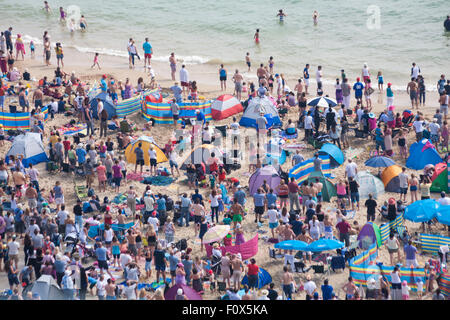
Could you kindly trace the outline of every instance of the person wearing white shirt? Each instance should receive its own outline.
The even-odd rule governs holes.
[[[315,283],[311,280],[311,276],[309,275],[307,275],[307,281],[304,285],[304,289],[306,292],[306,300],[312,300],[314,292],[316,291],[317,287]]]
[[[105,300],[106,293],[106,289],[107,281],[104,276],[103,273],[97,281],[96,285],[97,291],[97,295],[99,300]],[[122,254],[121,257],[123,256]]]
[[[318,66],[318,68],[316,72],[316,77],[318,91],[320,89],[322,89],[322,77],[323,75],[322,70],[322,66]]]
[[[153,225],[155,232],[158,233],[159,225],[159,221],[157,217],[156,219],[156,217],[152,215],[152,216],[148,218],[148,223]]]
[[[53,99],[50,101],[52,101],[50,105],[51,112],[52,114],[52,119],[54,116],[54,114],[58,113],[58,102]]]
[[[358,116],[358,122],[361,122],[361,118],[364,113],[364,110],[361,108],[360,108],[356,111],[356,115]]]
[[[126,253],[122,253],[120,256],[120,265],[123,271],[128,263],[132,262],[132,258],[131,258],[130,254]]]
[[[150,147],[148,151],[148,153],[150,161],[150,175],[153,175],[153,169],[154,171],[154,175],[156,175],[157,159],[157,154],[153,147]]]
[[[98,101],[97,106],[97,115],[99,119],[100,117],[100,115],[104,107],[104,106],[102,101]]]
[[[399,179],[400,195],[400,199],[401,201],[403,196],[403,201],[407,202],[406,201],[406,196],[408,188],[408,175],[404,172],[407,170],[403,166],[402,171],[399,175]]]
[[[17,243],[15,236],[13,236],[12,241],[8,242],[7,246],[8,248],[9,259],[14,262],[16,270],[17,268],[18,270],[19,256],[19,251],[20,245],[18,241]]]
[[[137,298],[137,282],[135,281],[127,281],[127,286],[124,286],[123,289],[123,293],[127,299],[128,300],[136,300]]]
[[[411,73],[411,77],[415,79],[417,79],[420,73],[420,68],[415,64],[417,63],[412,63]]]
[[[450,205],[450,198],[446,196],[446,194],[443,190],[441,193],[441,198],[436,201],[438,201],[440,205]]]
[[[440,126],[437,122],[437,118],[433,118],[433,122],[431,122],[428,126],[428,127],[430,131],[430,138],[433,144],[439,141],[439,138]]]
[[[358,172],[356,163],[353,162],[352,159],[348,159],[348,164],[346,165],[345,172],[345,177],[350,178],[354,178]]]
[[[269,227],[271,230],[272,234],[272,238],[275,238],[274,229],[278,227],[278,220],[281,216],[279,212],[277,211],[275,206],[273,205],[271,205],[269,211],[268,209],[267,214],[269,222]]]
[[[231,140],[233,146],[237,139],[237,142],[240,147],[241,146],[240,131],[240,126],[236,119],[236,117],[233,117],[233,122],[230,126],[231,131],[232,129],[231,136]]]
[[[185,67],[185,65],[182,65],[182,67],[180,71],[180,80],[183,91],[183,95],[186,93],[184,92],[188,92],[189,88],[189,76],[188,72]]]
[[[424,126],[424,122],[421,118],[420,115],[413,123],[413,127],[415,131],[416,135],[416,139],[419,141],[422,139],[423,135]]]
[[[312,136],[313,124],[313,118],[311,115],[311,111],[308,111],[307,116],[306,114],[304,122],[305,134],[305,140],[309,138],[308,137]]]

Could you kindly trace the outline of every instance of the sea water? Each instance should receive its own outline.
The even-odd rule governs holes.
[[[313,79],[318,65],[322,65],[325,82],[332,83],[340,74],[340,70],[344,69],[351,83],[360,75],[364,63],[368,64],[374,80],[378,71],[383,71],[385,83],[392,82],[395,89],[405,89],[410,76],[411,63],[417,62],[425,78],[428,90],[435,90],[437,80],[442,73],[450,75],[450,34],[444,32],[443,22],[449,11],[448,0],[411,1],[407,0],[376,0],[372,1],[356,0],[339,1],[333,0],[292,0],[288,1],[254,0],[243,1],[233,0],[130,0],[126,1],[80,0],[49,1],[53,14],[48,14],[42,10],[44,1],[32,0],[0,0],[0,26],[2,31],[13,25],[13,34],[21,33],[26,41],[32,39],[39,45],[42,41],[43,30],[49,31],[52,42],[62,42],[64,47],[72,47],[82,52],[95,52],[126,57],[127,42],[130,37],[135,39],[138,50],[142,53],[142,43],[147,36],[154,49],[154,59],[166,62],[171,51],[186,64],[208,63],[218,67],[223,62],[231,74],[237,66],[245,73],[245,54],[249,51],[253,66],[251,77],[261,62],[267,65],[270,56],[274,57],[276,72],[292,77],[301,76],[306,62],[311,65],[310,74]],[[59,6],[69,11],[68,21],[73,16],[77,21],[80,14],[84,15],[88,23],[87,32],[70,32],[67,23],[59,22]],[[260,44],[255,44],[253,38],[256,28],[260,28]],[[280,8],[287,14],[282,24],[276,16]],[[315,9],[319,14],[318,24],[314,26],[312,16]]]

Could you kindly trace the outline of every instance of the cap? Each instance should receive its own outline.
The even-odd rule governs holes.
[[[105,74],[101,77],[103,78],[107,78],[107,76]]]
[[[375,114],[374,113],[370,113],[368,114],[369,118],[375,118]]]
[[[200,111],[201,110],[197,109],[196,108],[195,113],[199,113]]]
[[[185,266],[181,263],[179,263],[178,262],[177,267],[183,267]]]
[[[360,78],[359,77],[355,80],[360,81]]]
[[[319,293],[317,292],[315,292],[313,296],[315,297],[313,298],[318,298],[319,297]]]
[[[390,205],[394,205],[396,202],[397,201],[393,198],[389,198],[388,202]]]
[[[146,193],[146,195],[151,195],[152,193],[151,189],[150,191],[149,189]]]
[[[276,75],[275,73],[275,77],[278,77],[279,76],[278,72]]]
[[[238,185],[237,188],[240,189],[241,189],[241,185]]]
[[[389,83],[388,82],[388,86],[391,86],[393,84]]]
[[[407,281],[405,279],[402,283],[402,285],[407,285]]]
[[[177,295],[182,295],[183,293],[183,289],[179,288],[177,291]]]
[[[156,216],[156,211],[153,211],[152,214],[152,216]]]
[[[110,206],[106,206],[106,211],[110,211]]]

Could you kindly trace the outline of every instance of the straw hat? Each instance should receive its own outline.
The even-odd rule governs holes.
[[[267,296],[269,294],[268,290],[264,289],[261,291],[261,293],[263,296]]]

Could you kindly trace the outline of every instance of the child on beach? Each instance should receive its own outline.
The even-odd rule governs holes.
[[[99,53],[95,53],[93,65],[91,67],[92,70],[96,65],[100,71],[100,68],[101,70],[98,59],[99,55]]]
[[[190,93],[191,99],[193,102],[197,102],[198,98],[197,87],[196,81],[193,81],[190,86]]]
[[[246,54],[245,61],[246,59],[246,63],[248,67],[248,71],[249,73],[251,69],[251,65],[250,54],[248,51]]]
[[[384,84],[382,72],[380,71],[378,71],[377,80],[378,78],[378,88],[380,92],[383,92],[383,84]]]
[[[314,25],[317,25],[318,23],[318,17],[319,15],[317,11],[314,11],[313,14],[313,21]]]
[[[271,74],[273,74],[273,71],[274,61],[272,56],[271,55],[268,62],[270,73]]]
[[[65,21],[66,13],[63,8],[64,7],[60,7],[59,12],[60,10],[60,21]]]
[[[243,94],[248,93],[248,88],[246,82],[243,82],[242,88],[242,92]],[[249,96],[248,94],[247,99]]]
[[[30,47],[31,58],[33,58],[34,60],[35,54],[35,46],[33,41],[31,40],[29,45]]]
[[[402,294],[402,299],[405,300],[409,300],[409,294],[410,288],[407,284],[407,282],[405,279],[402,283],[402,288],[401,286]]]

